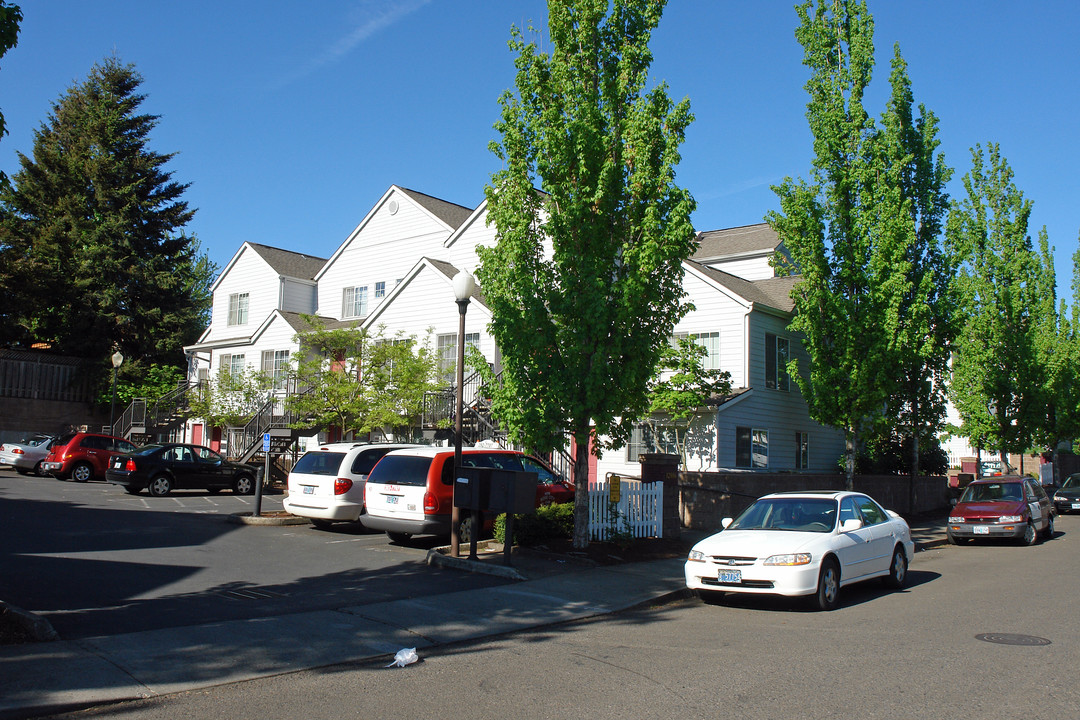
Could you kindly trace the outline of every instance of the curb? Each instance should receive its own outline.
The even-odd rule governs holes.
[[[281,526],[304,525],[309,524],[309,519],[289,514],[274,515],[270,514],[256,516],[249,512],[231,514],[227,516],[228,522],[235,524],[254,525],[268,525]]]
[[[477,573],[524,581],[528,579],[511,566],[476,560],[471,560],[465,557],[453,557],[449,555],[450,549],[449,545],[429,549],[427,556],[427,564],[452,568]],[[502,544],[490,540],[477,542],[478,551],[482,550],[486,553],[501,552],[503,548]]]

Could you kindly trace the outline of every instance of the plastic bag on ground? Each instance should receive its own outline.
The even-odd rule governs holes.
[[[415,648],[403,648],[396,653],[393,662],[385,667],[402,667],[417,662],[418,658]]]

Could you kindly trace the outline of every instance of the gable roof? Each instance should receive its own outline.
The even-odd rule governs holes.
[[[699,232],[697,236],[698,248],[690,258],[699,262],[730,256],[766,254],[775,251],[781,243],[777,233],[766,223],[717,230]]]
[[[399,190],[448,225],[451,229],[457,230],[473,212],[473,209],[462,206],[421,193],[401,186],[397,186]]]
[[[326,259],[270,246],[250,242],[246,244],[268,263],[279,275],[307,280],[312,280],[325,263]]]
[[[752,304],[790,313],[794,308],[794,304],[790,297],[791,290],[800,277],[796,276],[781,277],[755,281],[748,281],[731,274],[692,260],[688,260],[684,263],[688,270],[694,271]]]
[[[425,268],[430,268],[438,274],[444,276],[447,282],[452,286],[453,279],[460,271],[457,267],[447,262],[426,257],[422,257],[395,287],[363,321],[363,327],[372,327],[378,317],[390,307],[398,296],[405,292],[411,281]],[[488,310],[478,284],[474,286],[471,300],[476,302],[477,306]]]

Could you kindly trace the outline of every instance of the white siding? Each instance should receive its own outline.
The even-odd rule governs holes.
[[[375,298],[376,282],[384,282],[387,296],[391,293],[397,280],[402,278],[423,256],[444,259],[443,243],[450,234],[445,226],[435,220],[402,193],[394,192],[379,206],[358,233],[346,241],[345,247],[319,276],[318,293],[318,314],[341,319],[342,312],[342,292],[345,287],[367,286],[368,290],[368,315],[374,310],[382,299]],[[398,210],[392,214],[389,207],[392,200],[397,200]]]
[[[220,279],[214,292],[212,308],[211,331],[206,340],[211,341],[228,338],[250,336],[277,307],[279,296],[278,274],[254,251],[245,246],[225,276]],[[230,294],[249,293],[247,324],[228,326]]]
[[[708,263],[710,267],[726,272],[749,281],[753,281],[775,277],[775,273],[769,262],[769,256],[756,256],[758,257],[739,258],[730,260],[714,261]]]
[[[720,369],[730,373],[733,388],[746,387],[744,339],[747,308],[745,304],[734,299],[692,273],[684,275],[684,285],[695,308],[676,325],[675,332],[699,333],[720,332]]]

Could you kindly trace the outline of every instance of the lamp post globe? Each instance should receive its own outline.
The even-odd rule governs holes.
[[[110,414],[109,433],[114,434],[116,386],[118,368],[123,364],[124,357],[118,349],[112,354],[110,358],[113,369],[111,401],[110,406]]]
[[[455,449],[454,461],[455,481],[461,465],[462,447],[463,384],[464,376],[463,372],[465,337],[465,318],[469,302],[475,287],[474,277],[466,271],[460,271],[454,277],[452,282],[455,298],[459,311],[459,328],[457,342],[457,360],[455,390],[456,396],[455,429],[454,435]],[[460,546],[460,510],[455,502],[452,507],[451,528],[451,557],[458,557]],[[476,534],[477,528],[473,528],[473,533]]]

